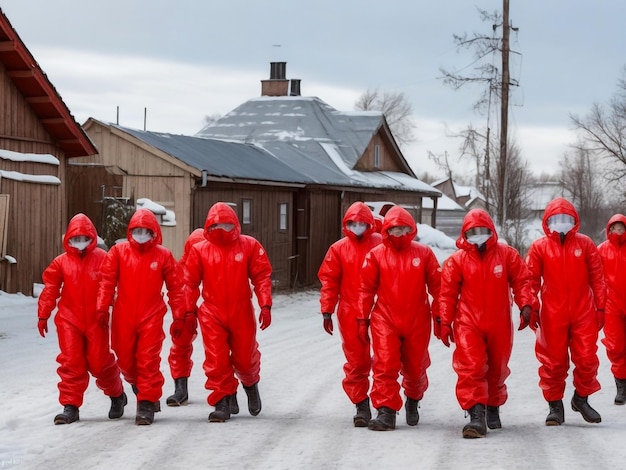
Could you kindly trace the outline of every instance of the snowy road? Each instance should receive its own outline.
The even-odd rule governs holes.
[[[247,412],[243,390],[238,391],[241,413],[225,424],[209,423],[206,418],[212,409],[206,404],[200,342],[196,342],[189,406],[178,408],[163,407],[152,426],[137,427],[134,423],[134,396],[127,407],[123,419],[113,422],[106,418],[109,402],[91,380],[78,424],[53,426],[53,417],[62,409],[57,401],[56,353],[58,348],[53,327],[45,340],[39,337],[36,328],[36,299],[0,293],[0,469],[62,468],[75,469],[139,469],[256,468],[271,469],[385,468],[500,469],[624,468],[626,460],[626,407],[613,406],[614,386],[602,345],[600,379],[604,388],[589,399],[592,405],[603,415],[601,425],[589,425],[568,406],[573,390],[569,381],[566,393],[566,424],[558,428],[543,425],[548,410],[537,385],[537,364],[533,351],[533,336],[530,330],[516,332],[509,384],[509,402],[500,410],[504,429],[489,432],[486,439],[462,440],[460,430],[467,421],[454,396],[455,375],[450,366],[451,352],[433,338],[431,345],[432,364],[429,370],[430,386],[420,408],[420,424],[416,427],[406,426],[403,410],[398,417],[397,431],[384,433],[352,428],[353,409],[341,387],[343,357],[338,336],[325,335],[318,312],[318,292],[309,292],[276,296],[271,328],[258,334],[262,353],[262,377],[260,388],[264,409],[258,417],[251,417]],[[164,398],[174,390],[165,360],[161,363],[166,377]]]

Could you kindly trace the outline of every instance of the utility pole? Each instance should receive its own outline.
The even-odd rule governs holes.
[[[503,29],[502,52],[502,72],[501,95],[501,112],[500,145],[499,191],[497,210],[497,217],[500,227],[503,227],[506,217],[507,173],[507,154],[508,116],[509,86],[510,82],[509,67],[509,53],[510,47],[509,38],[510,34],[509,13],[509,0],[503,0]]]

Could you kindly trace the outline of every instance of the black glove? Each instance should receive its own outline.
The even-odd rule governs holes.
[[[330,313],[325,312],[324,314],[323,312],[323,327],[326,332],[330,335],[333,335],[333,327],[332,314]]]

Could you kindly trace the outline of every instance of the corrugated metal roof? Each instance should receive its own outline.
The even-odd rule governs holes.
[[[441,192],[410,175],[398,172],[361,172],[352,169],[384,122],[381,112],[362,112],[340,113],[316,97],[262,97],[248,101],[214,123],[207,126],[194,136],[186,136],[143,131],[114,126],[193,167],[217,177],[240,178],[287,183],[313,184],[413,191],[439,198]]]
[[[218,177],[236,178],[293,183],[314,183],[313,179],[291,168],[262,149],[253,145],[180,135],[136,130],[115,125],[114,127],[123,131],[181,161],[201,171],[206,170],[210,175]]]

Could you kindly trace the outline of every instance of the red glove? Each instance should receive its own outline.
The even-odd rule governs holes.
[[[185,328],[187,332],[193,340],[193,339],[197,333],[197,317],[196,313],[192,312],[187,312],[184,318],[185,324]]]
[[[170,329],[170,334],[173,340],[176,340],[182,337],[183,333],[184,333],[186,324],[184,319],[178,318],[180,319],[175,319],[172,323]]]
[[[437,316],[433,318],[433,330],[434,334],[437,339],[441,339],[441,317]]]
[[[605,321],[605,313],[604,309],[597,309],[596,312],[596,319],[598,327],[598,330],[600,330],[604,327]]]
[[[109,312],[107,311],[100,311],[96,312],[96,320],[99,327],[103,329],[109,329]]]
[[[522,330],[528,326],[534,331],[539,327],[539,311],[533,311],[528,304],[521,309],[520,314],[520,323],[517,331]]]
[[[446,347],[450,347],[450,343],[455,341],[454,340],[453,332],[451,326],[452,325],[442,324],[441,325],[441,333],[440,331],[441,336],[440,338],[443,343]]]
[[[365,344],[370,344],[369,331],[370,320],[363,318],[357,318],[358,326],[358,336],[361,342]]]
[[[261,306],[261,311],[259,317],[260,329],[263,330],[270,326],[271,322],[271,307],[269,306],[263,306],[262,308]]]
[[[323,327],[324,329],[329,335],[333,335],[333,327],[332,314],[330,313],[323,313]]]
[[[45,334],[48,332],[47,319],[43,318],[39,318],[37,326],[40,336],[45,338]]]

